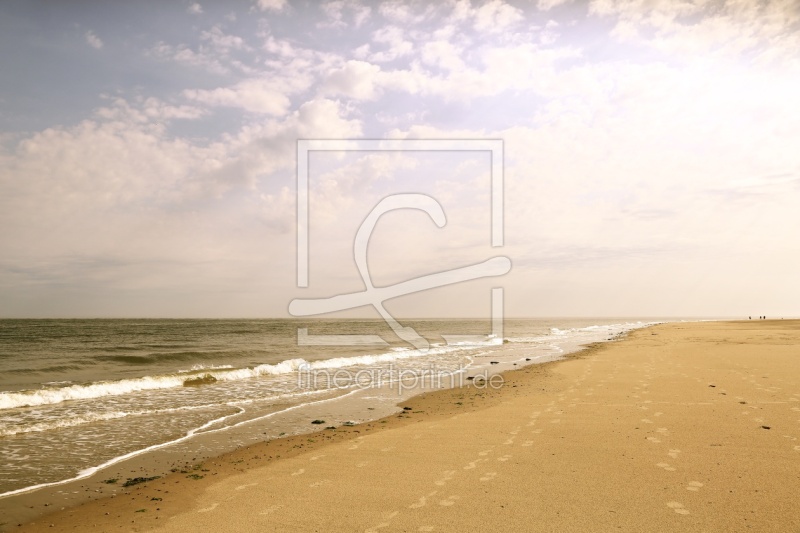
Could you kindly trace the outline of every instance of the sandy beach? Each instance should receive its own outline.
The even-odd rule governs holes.
[[[505,385],[497,390],[472,386],[432,393],[405,402],[403,413],[379,421],[267,442],[200,464],[187,463],[171,476],[136,485],[111,497],[64,510],[10,530],[19,531],[577,531],[800,531],[800,389],[800,321],[755,321],[671,323],[635,331],[622,340],[594,346],[560,361],[505,373]]]

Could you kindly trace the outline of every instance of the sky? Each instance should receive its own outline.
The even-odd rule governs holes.
[[[322,298],[365,290],[353,255],[357,228],[381,200],[395,194],[426,194],[438,202],[447,220],[441,228],[421,209],[393,210],[380,218],[368,242],[370,282],[383,287],[502,255],[513,262],[509,274],[441,287],[388,300],[385,307],[396,317],[487,317],[492,287],[502,287],[506,317],[601,316],[800,316],[800,4],[793,0],[449,0],[440,2],[341,0],[319,2],[279,0],[132,2],[9,0],[0,7],[0,317],[287,317],[292,299]],[[492,159],[486,151],[312,151],[308,157],[308,288],[297,284],[297,142],[310,139],[503,140],[503,246],[491,246]],[[334,315],[376,317],[374,308],[364,307]]]

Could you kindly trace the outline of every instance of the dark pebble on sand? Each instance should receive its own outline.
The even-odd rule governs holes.
[[[490,364],[495,365],[500,363],[497,361],[491,361]]]
[[[318,420],[312,420],[311,424],[315,424],[320,425],[318,424],[323,424],[326,422],[323,420],[316,419]]]
[[[761,425],[762,429],[768,430],[772,428],[769,426],[762,425],[762,427]]]
[[[403,407],[403,410],[407,411],[411,411],[413,409],[410,407]]]

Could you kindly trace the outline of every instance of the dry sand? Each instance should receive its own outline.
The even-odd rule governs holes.
[[[133,488],[126,493],[51,515],[14,531],[221,531],[689,531],[800,531],[800,320],[666,324],[633,332],[625,340],[593,347],[563,361],[505,373],[506,384],[499,392],[471,387],[433,393],[412,399],[405,414],[368,424],[260,444]]]

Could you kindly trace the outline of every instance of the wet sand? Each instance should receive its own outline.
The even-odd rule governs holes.
[[[374,422],[258,444],[200,464],[186,463],[170,476],[130,487],[117,495],[58,512],[22,526],[6,525],[12,531],[397,531],[793,531],[800,530],[800,500],[795,496],[800,483],[800,320],[667,324],[635,331],[623,340],[595,346],[561,361],[505,373],[505,385],[498,390],[473,386],[427,394],[408,401],[402,414]]]

